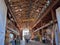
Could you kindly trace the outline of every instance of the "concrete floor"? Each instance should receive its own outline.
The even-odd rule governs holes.
[[[38,42],[31,42],[29,43],[24,44],[27,45],[51,45],[49,44],[45,44]]]
[[[21,42],[22,44],[20,45],[51,45],[46,43],[47,44],[44,44],[40,42],[35,41],[31,41],[28,43],[27,43],[25,41]]]

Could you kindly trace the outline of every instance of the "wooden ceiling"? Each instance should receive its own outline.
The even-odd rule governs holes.
[[[57,20],[56,20],[56,12],[55,12],[57,8],[60,6],[59,2],[60,3],[60,0],[53,0],[45,12],[42,14],[41,18],[39,18],[39,20],[37,21],[37,23],[35,23],[35,25],[33,26],[33,28],[32,28],[34,31],[37,31],[40,30],[44,28],[44,29],[47,28],[49,25],[52,25],[52,24],[57,23]],[[54,18],[54,21],[53,21],[53,18]],[[53,23],[50,23],[50,22],[53,22]],[[52,13],[53,13],[53,14]],[[53,16],[52,16],[53,15]]]
[[[19,28],[27,28],[25,27],[30,28],[31,28],[36,21],[37,21],[38,17],[40,17],[40,14],[45,12],[44,11],[44,9],[45,11],[48,6],[50,2],[49,0],[7,0],[4,2],[6,2],[8,9],[10,12],[10,14],[11,12],[13,16],[15,21],[16,21],[17,25],[19,25]]]

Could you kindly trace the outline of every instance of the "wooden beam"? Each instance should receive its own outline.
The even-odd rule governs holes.
[[[50,5],[48,9],[47,7],[47,9],[37,22],[36,22],[32,28],[33,28],[45,17],[50,11],[57,3],[59,0],[56,0],[52,5],[51,3],[51,7]]]
[[[49,26],[49,25],[53,24],[53,21],[50,21],[50,22],[42,26],[34,31],[35,32],[40,30],[44,28]],[[57,22],[57,20],[54,20],[54,22]]]
[[[16,34],[19,35],[19,32],[7,26],[6,28],[10,30],[8,31],[11,31]]]

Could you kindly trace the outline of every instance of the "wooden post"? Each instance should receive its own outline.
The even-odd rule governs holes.
[[[53,45],[54,41],[53,43],[55,32],[55,23],[54,22],[55,18],[55,14],[53,10],[54,9],[51,9],[51,13],[53,22],[52,33],[51,37],[52,37],[51,43],[53,44],[51,45]]]
[[[43,24],[42,19],[41,21],[41,27]],[[43,29],[41,29],[42,31],[42,37],[41,38],[43,37]],[[43,39],[41,39],[41,40],[42,40]]]

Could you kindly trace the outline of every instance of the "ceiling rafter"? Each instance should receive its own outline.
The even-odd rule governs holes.
[[[6,1],[5,1],[8,9],[9,9],[10,12],[14,19],[14,20],[17,24],[18,29],[20,30],[18,25],[19,25],[16,20],[16,18],[15,18],[13,13],[8,2]]]

